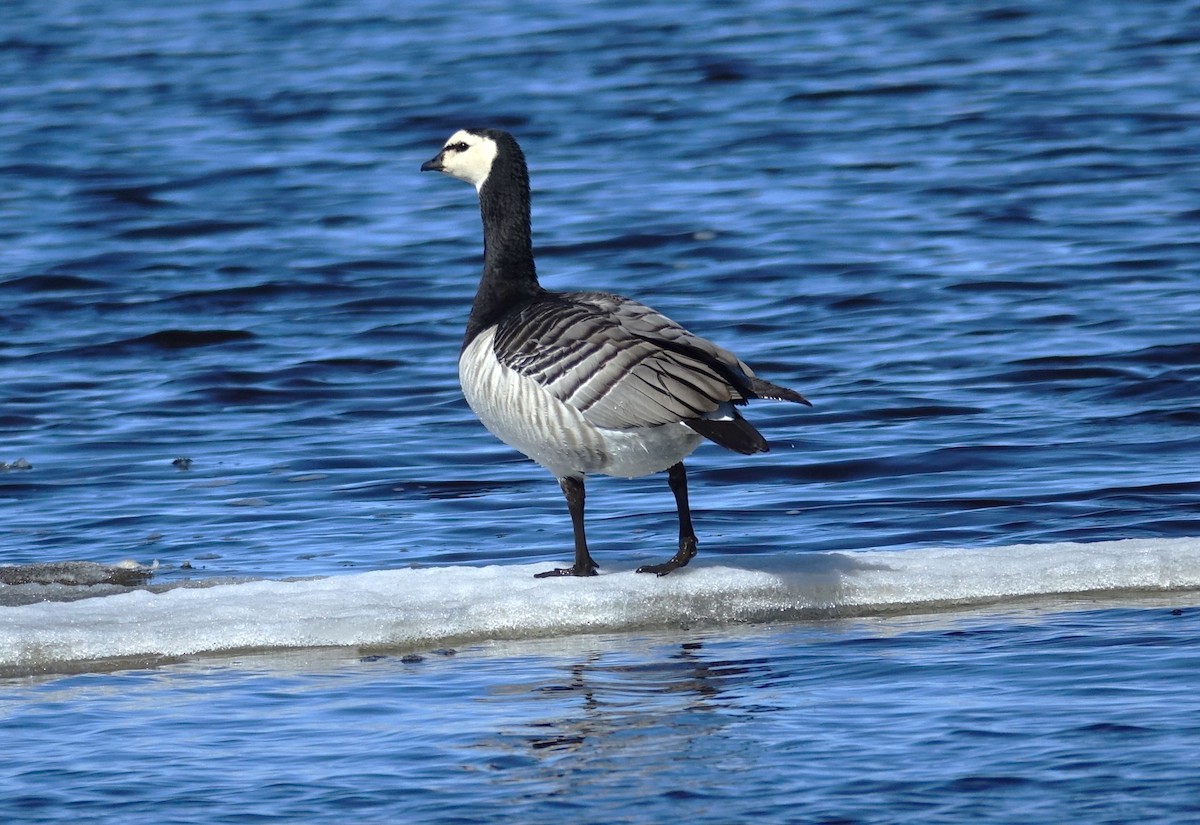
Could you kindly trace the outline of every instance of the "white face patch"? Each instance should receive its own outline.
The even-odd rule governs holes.
[[[481,189],[489,174],[498,150],[497,144],[492,139],[471,133],[465,130],[460,130],[449,138],[438,158],[441,165],[439,170],[451,176],[472,184],[477,190]]]

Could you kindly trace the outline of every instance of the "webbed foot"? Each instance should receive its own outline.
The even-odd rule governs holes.
[[[652,565],[645,565],[638,568],[636,572],[652,574],[659,576],[664,576],[675,570],[686,566],[697,553],[697,546],[695,537],[688,537],[681,540],[679,550],[671,559],[664,563]]]
[[[598,575],[598,567],[593,563],[581,566],[577,565],[566,568],[558,568],[535,574],[534,578],[562,577],[567,576],[576,576],[585,577]]]

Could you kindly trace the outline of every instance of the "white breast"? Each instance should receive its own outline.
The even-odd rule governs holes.
[[[520,451],[558,477],[597,473],[626,477],[635,477],[662,471],[680,461],[695,449],[703,438],[681,422],[643,428],[609,429],[593,426],[577,408],[552,396],[535,380],[501,364],[493,353],[494,328],[480,333],[464,350],[459,359],[460,381],[468,404],[488,430],[505,443]]]

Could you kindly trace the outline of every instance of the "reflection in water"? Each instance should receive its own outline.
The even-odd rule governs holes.
[[[497,750],[502,756],[491,761],[499,770],[495,780],[506,784],[521,779],[536,783],[544,794],[567,797],[581,786],[631,782],[627,764],[631,753],[670,753],[674,765],[725,759],[737,761],[738,739],[721,735],[728,726],[749,720],[753,714],[770,710],[766,705],[756,705],[752,714],[744,707],[742,690],[761,690],[776,681],[767,658],[725,659],[706,656],[703,641],[685,642],[651,662],[612,663],[612,653],[593,653],[558,670],[560,678],[501,689],[500,702],[526,705],[517,714],[532,710],[534,718],[520,726],[503,730],[498,737],[480,743],[480,747]],[[683,792],[680,788],[662,787],[655,792]],[[652,773],[636,781],[655,783]]]

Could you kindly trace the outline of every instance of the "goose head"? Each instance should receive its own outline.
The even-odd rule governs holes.
[[[489,175],[499,150],[497,139],[482,130],[461,129],[453,134],[435,157],[422,164],[421,171],[438,171],[472,184],[477,191],[481,190]]]

